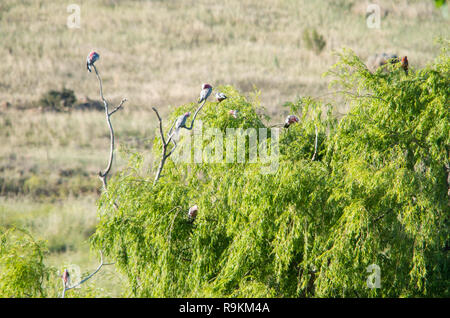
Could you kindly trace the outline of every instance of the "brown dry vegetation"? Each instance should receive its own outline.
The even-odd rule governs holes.
[[[178,104],[190,101],[198,94],[200,84],[206,81],[214,85],[231,84],[244,91],[251,91],[254,85],[262,91],[262,103],[271,109],[299,95],[315,95],[323,91],[328,83],[320,76],[335,60],[331,52],[345,46],[354,49],[363,59],[376,52],[390,52],[410,56],[411,66],[420,67],[437,54],[438,48],[433,42],[433,37],[448,36],[449,23],[431,1],[378,1],[382,9],[381,29],[368,29],[365,18],[368,1],[295,1],[291,0],[247,1],[230,0],[224,1],[112,1],[73,1],[81,7],[81,29],[67,28],[67,2],[29,0],[20,2],[7,0],[1,3],[0,33],[2,44],[0,51],[3,61],[0,66],[0,99],[14,103],[32,100],[47,90],[64,86],[75,90],[77,96],[96,96],[97,89],[84,66],[86,54],[93,48],[100,53],[99,67],[103,74],[107,97],[119,100],[124,94],[130,98],[130,107],[146,108]],[[302,31],[313,28],[324,36],[327,44],[322,53],[317,55],[303,46]]]

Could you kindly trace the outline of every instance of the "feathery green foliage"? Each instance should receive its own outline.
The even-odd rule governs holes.
[[[46,249],[44,242],[34,240],[28,233],[17,229],[12,228],[8,229],[4,229],[0,231],[0,297],[8,298],[11,297],[45,297],[47,294],[43,284],[49,279],[51,271],[43,262],[44,253]]]
[[[341,52],[339,61],[329,72],[351,106],[349,113],[338,122],[330,116],[330,107],[308,97],[290,104],[292,112],[301,118],[300,122],[282,131],[279,141],[280,152],[278,169],[272,174],[262,174],[258,163],[184,163],[168,160],[158,183],[153,187],[153,176],[148,174],[142,166],[145,153],[131,155],[128,167],[110,181],[108,190],[99,201],[100,222],[92,239],[93,246],[102,249],[117,262],[117,267],[127,276],[134,296],[145,297],[368,297],[449,296],[448,246],[449,238],[448,228],[449,204],[447,177],[449,172],[449,117],[450,57],[445,43],[442,54],[435,62],[420,70],[411,70],[407,77],[399,65],[392,65],[390,72],[370,73],[360,59],[350,51]],[[223,87],[229,98],[220,104],[208,102],[199,114],[204,128],[215,127],[224,133],[228,127],[265,128],[257,98],[249,100],[230,87]],[[371,264],[379,265],[381,272],[381,288],[367,288],[368,268]],[[198,218],[192,223],[187,216],[187,210],[195,203],[199,208]],[[192,112],[196,105],[188,104],[174,110],[171,120],[188,110]],[[316,160],[312,161],[316,128],[318,133],[318,151]],[[154,145],[155,156],[160,154],[160,140],[156,137]],[[239,117],[234,119],[227,113],[231,109],[239,110]]]

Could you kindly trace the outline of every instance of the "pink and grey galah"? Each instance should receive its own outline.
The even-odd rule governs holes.
[[[169,138],[175,137],[176,140],[178,137],[179,132],[181,128],[186,128],[186,122],[188,117],[190,117],[191,113],[189,112],[184,113],[186,114],[181,115],[177,118],[175,123],[174,125],[174,129],[172,133],[170,133]]]
[[[216,92],[215,96],[219,103],[226,99],[227,97],[224,93],[220,92]]]
[[[288,115],[285,121],[284,128],[288,128],[291,124],[299,122],[299,120],[297,116],[293,115],[289,115],[289,117]]]
[[[198,100],[198,103],[200,103],[204,101],[209,97],[212,91],[212,86],[206,83],[202,85],[202,89],[200,93],[200,96]]]
[[[175,124],[175,130],[179,130],[180,128],[184,128],[186,127],[186,123],[188,116],[189,118],[191,114],[190,112],[186,112],[186,113],[178,117]]]
[[[232,117],[237,118],[238,110],[230,110],[229,113]]]
[[[98,53],[94,51],[91,51],[87,57],[86,66],[87,64],[87,69],[90,73],[91,71],[91,66],[95,65],[94,64],[99,58],[100,57]]]
[[[63,273],[62,278],[64,285],[65,288],[68,288],[70,285],[70,275],[67,269],[65,269]]]
[[[192,220],[195,220],[196,217],[198,212],[198,207],[199,206],[195,205],[191,207],[188,212],[188,218]]]

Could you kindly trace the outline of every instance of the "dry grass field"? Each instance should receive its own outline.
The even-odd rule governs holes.
[[[297,96],[318,94],[327,87],[321,75],[335,61],[331,51],[350,46],[358,55],[365,58],[376,52],[394,52],[400,55],[408,55],[412,66],[420,67],[436,54],[438,46],[433,43],[433,37],[448,36],[449,22],[431,1],[373,1],[381,5],[381,29],[369,29],[366,22],[366,7],[373,2],[342,0],[318,1],[270,0],[266,1],[246,0],[207,1],[203,0],[131,1],[106,0],[94,1],[71,1],[80,7],[80,28],[68,28],[67,20],[71,13],[67,11],[68,3],[42,0],[3,0],[0,5],[1,74],[0,99],[16,103],[32,100],[49,89],[65,86],[74,90],[78,97],[98,95],[95,81],[85,69],[85,58],[90,50],[95,49],[102,55],[99,64],[108,98],[119,100],[124,95],[130,99],[130,108],[146,108],[157,105],[162,107],[191,101],[198,93],[201,83],[208,82],[213,85],[231,84],[244,91],[252,91],[254,85],[262,91],[262,101],[270,110]],[[326,39],[326,46],[320,55],[307,49],[301,39],[304,29],[314,29]]]
[[[1,0],[0,6],[0,144],[0,225],[18,225],[28,228],[38,237],[49,241],[50,263],[59,268],[68,263],[77,263],[85,270],[94,269],[97,263],[96,255],[89,252],[88,239],[96,224],[96,201],[101,185],[96,175],[107,163],[109,135],[103,113],[95,110],[55,112],[39,109],[39,100],[48,90],[72,89],[78,100],[99,100],[97,81],[94,74],[86,71],[86,56],[92,49],[100,53],[100,59],[96,64],[102,77],[105,97],[115,103],[126,97],[125,108],[112,117],[119,150],[134,149],[148,152],[157,122],[150,108],[155,105],[166,115],[170,107],[194,101],[197,97],[202,83],[207,82],[213,85],[233,85],[243,92],[261,91],[260,100],[274,121],[281,121],[286,114],[283,104],[300,96],[321,96],[327,92],[329,80],[321,75],[337,60],[333,52],[348,46],[364,59],[375,53],[389,52],[408,56],[411,69],[423,67],[439,53],[438,37],[449,38],[450,22],[448,12],[436,8],[431,0],[366,1],[346,0],[315,1],[299,0],[225,0],[221,1],[191,0],[182,1],[172,0],[74,0],[70,1],[30,0]],[[101,289],[109,291],[102,296],[121,296],[121,278],[108,268],[110,279],[92,282]],[[366,10],[369,3],[379,4],[381,11],[381,24],[379,29],[368,28],[366,18]],[[80,7],[80,28],[69,28],[67,22],[71,13],[66,9],[72,2]],[[304,33],[314,30],[322,36],[325,44],[322,50],[316,50],[305,40]],[[119,154],[113,168],[118,170],[125,162]],[[340,105],[339,112],[345,112],[345,105]]]

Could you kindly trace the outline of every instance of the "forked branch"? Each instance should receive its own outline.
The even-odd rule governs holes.
[[[111,122],[111,116],[116,112],[121,109],[123,105],[127,100],[126,98],[122,99],[118,106],[116,106],[110,113],[109,108],[109,104],[105,98],[104,98],[102,86],[102,81],[97,69],[95,65],[92,65],[95,71],[99,84],[100,96],[104,104],[106,120],[110,133],[110,149],[109,160],[106,168],[104,172],[99,171],[99,177],[102,183],[105,192],[107,188],[107,177],[111,169],[113,161],[114,155],[115,137],[113,128]]]
[[[173,137],[173,130],[176,120],[174,122],[169,130],[167,140],[164,135],[163,128],[162,119],[155,107],[152,108],[156,115],[158,119],[159,123],[159,130],[162,143],[162,155],[161,159],[154,181],[154,185],[157,183],[161,176],[161,173],[164,167],[166,161],[174,151],[176,149],[177,145]],[[206,98],[202,103],[197,109],[194,115],[189,127],[185,126],[184,128],[188,130],[192,130],[197,115],[202,108],[206,102]],[[174,145],[168,153],[168,145],[172,142]]]

